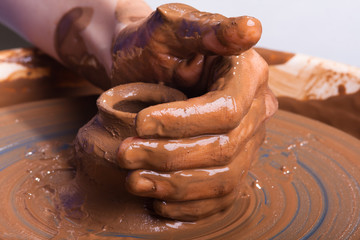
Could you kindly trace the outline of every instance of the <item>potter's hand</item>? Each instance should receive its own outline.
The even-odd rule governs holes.
[[[241,182],[245,176],[255,151],[263,140],[264,130],[262,123],[276,110],[276,101],[267,86],[267,65],[255,51],[249,49],[259,40],[261,33],[261,26],[258,20],[250,17],[230,18],[200,12],[193,8],[182,4],[168,4],[160,7],[148,18],[129,26],[120,32],[114,43],[113,54],[112,85],[135,81],[158,82],[180,89],[192,97],[202,95],[188,100],[150,107],[139,112],[136,122],[137,132],[141,138],[128,138],[121,144],[119,152],[119,165],[124,168],[133,170],[127,178],[127,188],[135,195],[154,198],[154,209],[159,215],[180,220],[194,220],[211,215],[229,206],[238,195]]]
[[[233,202],[239,192],[240,185],[250,165],[255,151],[262,142],[264,135],[263,122],[274,113],[277,107],[277,103],[272,93],[267,86],[267,65],[261,57],[253,50],[249,50],[238,56],[221,57],[214,61],[209,76],[215,77],[214,82],[210,87],[211,91],[202,96],[183,101],[149,107],[139,112],[136,120],[137,132],[141,138],[128,138],[121,144],[119,152],[119,163],[122,167],[135,170],[128,175],[127,184],[129,191],[137,195],[155,198],[154,207],[155,211],[162,216],[183,220],[193,220],[210,215],[227,207]],[[174,139],[143,139],[152,136],[169,137]]]
[[[261,24],[257,19],[245,16],[236,18],[227,18],[221,15],[201,12],[189,6],[182,4],[167,4],[161,6],[147,18],[136,22],[129,25],[119,33],[115,39],[113,49],[113,63],[111,79],[113,85],[131,82],[147,82],[164,83],[175,88],[180,89],[190,95],[199,95],[206,92],[216,76],[208,73],[216,60],[216,56],[224,56],[237,55],[253,46],[259,39],[261,35]]]

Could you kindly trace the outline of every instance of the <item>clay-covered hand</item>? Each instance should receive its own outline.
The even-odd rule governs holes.
[[[164,83],[169,86],[182,90],[190,96],[205,93],[216,78],[215,73],[207,74],[214,62],[216,56],[226,56],[237,55],[252,47],[261,37],[261,24],[256,18],[245,16],[234,18],[227,18],[221,15],[201,12],[194,8],[183,4],[166,4],[159,7],[147,18],[131,23],[117,35],[114,41],[112,52],[113,63],[111,77],[112,87],[122,83],[137,82],[147,82]]]
[[[129,191],[136,195],[154,198],[154,208],[157,213],[163,216],[175,219],[191,221],[208,216],[226,208],[238,197],[239,190],[256,151],[264,139],[264,121],[274,113],[277,108],[277,102],[267,85],[267,65],[261,57],[253,50],[249,50],[237,56],[220,57],[212,63],[211,69],[207,71],[210,77],[214,77],[214,83],[210,85],[209,92],[201,96],[182,101],[158,105],[147,108],[138,113],[136,121],[137,133],[142,138],[129,138],[123,141],[119,150],[119,163],[121,167],[134,170],[130,172],[126,183]]]
[[[152,106],[139,112],[136,119],[136,127],[139,138],[129,138],[123,141],[119,149],[119,166],[131,170],[126,183],[129,191],[136,195],[154,198],[154,210],[162,216],[181,220],[194,220],[211,215],[229,206],[239,194],[239,190],[256,151],[264,138],[264,121],[276,111],[277,103],[267,85],[268,71],[266,62],[251,48],[259,39],[261,34],[261,26],[258,20],[250,17],[228,18],[215,14],[204,13],[184,4],[168,4],[160,7],[148,18],[123,30],[114,43],[112,78],[115,84],[137,81],[159,82],[182,90],[192,98],[182,101]]]

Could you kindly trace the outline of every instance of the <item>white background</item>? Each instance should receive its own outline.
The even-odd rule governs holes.
[[[307,54],[346,63],[360,67],[360,0],[246,0],[221,0],[215,1],[197,0],[179,0],[178,2],[186,3],[204,11],[220,13],[228,17],[232,16],[249,15],[257,17],[262,23],[263,27],[263,37],[257,45],[273,49]],[[0,49],[22,46],[26,44],[0,26]],[[163,0],[146,0],[154,10],[159,5],[170,2]]]

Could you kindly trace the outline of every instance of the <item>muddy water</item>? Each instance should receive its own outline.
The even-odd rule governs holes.
[[[198,222],[179,222],[154,217],[146,199],[119,196],[116,192],[106,191],[76,173],[71,163],[73,134],[68,134],[66,138],[57,137],[53,140],[40,139],[36,144],[25,144],[26,150],[21,147],[10,149],[5,153],[2,149],[0,162],[1,166],[0,183],[2,191],[0,198],[1,211],[0,218],[0,238],[5,239],[48,239],[52,237],[56,239],[70,239],[129,238],[134,237],[152,239],[189,239],[193,238],[208,239],[261,239],[268,238],[283,239],[309,237],[316,239],[320,237],[342,239],[352,236],[354,240],[360,237],[359,220],[360,179],[359,142],[333,129],[311,121],[280,112],[268,124],[267,138],[260,150],[258,159],[252,167],[241,195],[231,208],[212,217]],[[41,117],[53,130],[52,120],[58,126],[61,121],[55,115],[53,120],[46,119],[47,110]],[[63,125],[55,135],[68,130]],[[9,124],[2,124],[0,128],[9,127]],[[51,107],[56,109],[54,102]],[[23,120],[19,119],[18,126]],[[3,136],[0,141],[5,141]]]

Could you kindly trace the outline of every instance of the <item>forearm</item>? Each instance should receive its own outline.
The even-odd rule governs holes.
[[[77,0],[73,1],[43,0],[2,0],[0,3],[0,20],[36,46],[66,65],[73,68],[74,63],[70,61],[88,62],[91,66],[96,59],[96,64],[102,66],[108,76],[110,72],[112,63],[111,58],[111,47],[114,36],[122,29],[132,22],[148,16],[151,10],[145,2],[141,0]]]

